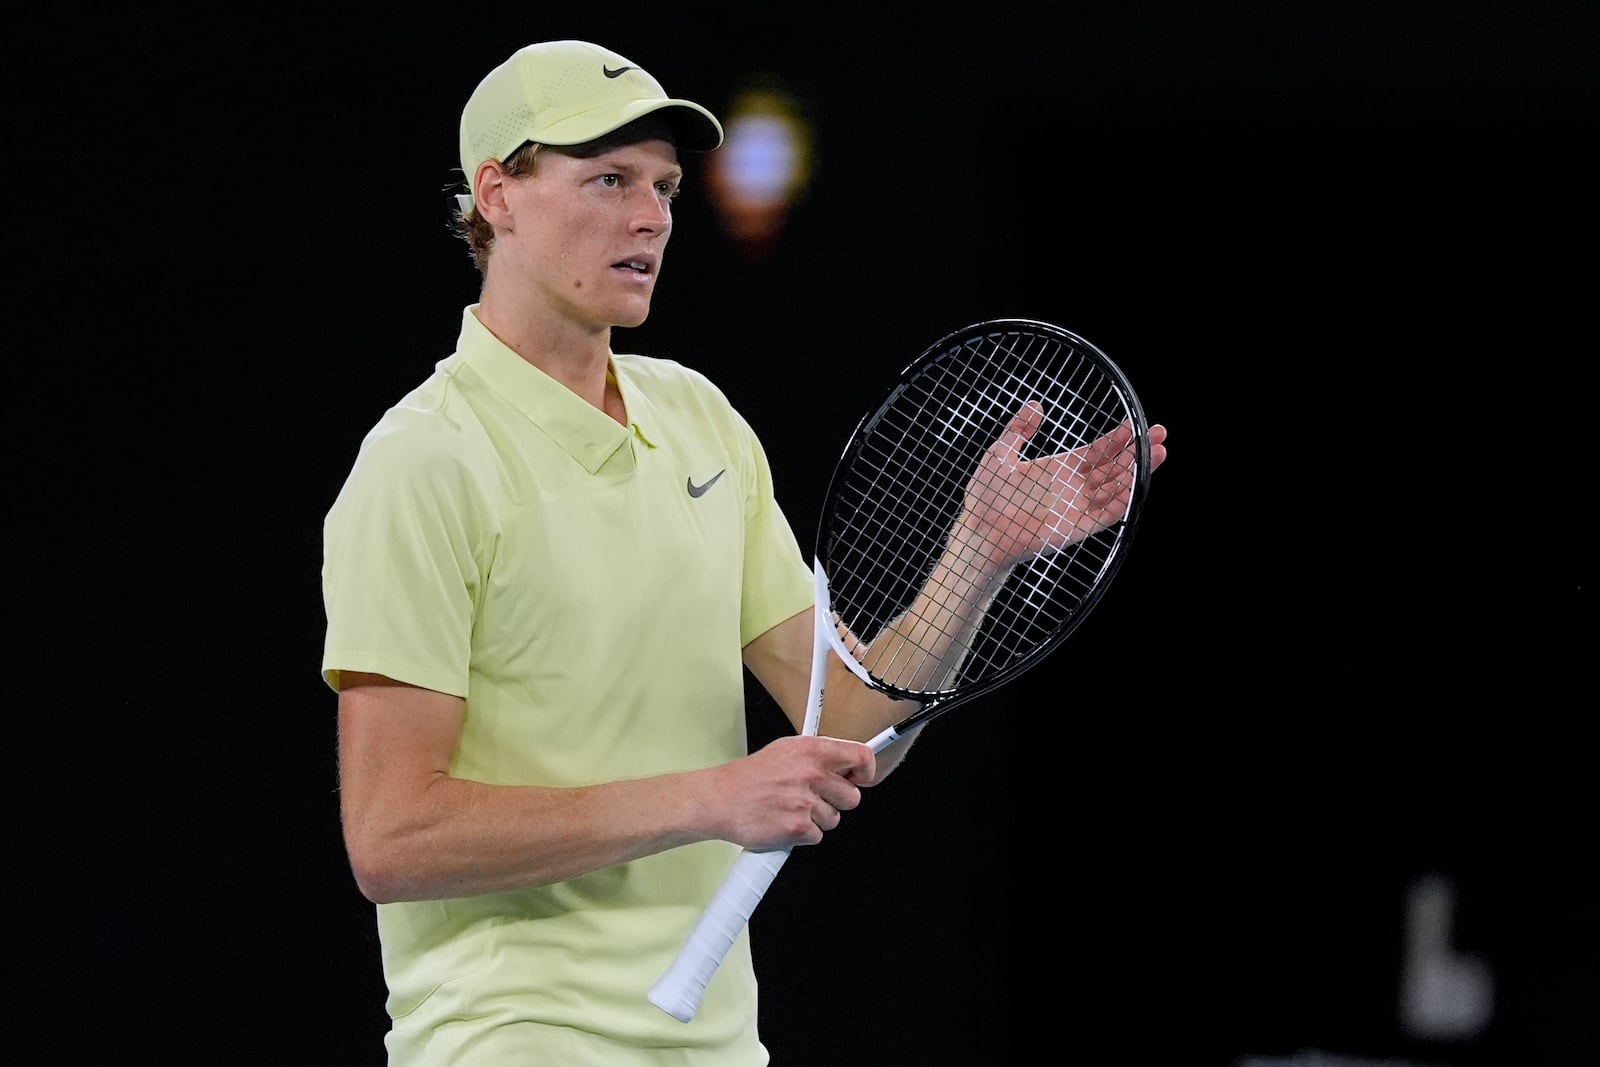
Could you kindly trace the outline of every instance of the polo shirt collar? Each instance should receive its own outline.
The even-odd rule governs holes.
[[[649,407],[622,375],[617,378],[631,425],[625,428],[516,353],[492,334],[476,317],[477,304],[466,306],[456,352],[491,388],[535,424],[593,475],[616,460],[632,469],[630,438],[636,435],[645,447],[654,447],[638,420],[647,417]],[[610,361],[611,373],[618,373],[615,359]]]

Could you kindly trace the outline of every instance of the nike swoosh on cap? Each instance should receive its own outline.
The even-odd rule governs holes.
[[[631,70],[638,69],[632,66],[625,66],[614,70],[603,64],[602,68],[604,76],[609,79],[614,79]]]
[[[698,498],[710,489],[721,477],[725,472],[725,468],[704,483],[698,486],[694,483],[692,477],[688,478],[686,485],[688,494],[692,498]]]

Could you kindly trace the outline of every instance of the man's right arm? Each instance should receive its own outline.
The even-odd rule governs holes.
[[[464,719],[463,699],[369,674],[342,672],[338,700],[341,815],[346,848],[359,889],[373,902],[450,898],[555,882],[694,842],[721,838],[753,850],[816,843],[861,796],[848,775],[859,774],[870,749],[829,738],[784,738],[743,759],[700,770],[572,788],[494,785],[451,776],[449,768]]]

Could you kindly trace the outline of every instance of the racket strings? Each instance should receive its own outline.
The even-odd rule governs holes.
[[[983,578],[975,561],[966,572],[950,571],[946,583],[928,586],[968,497],[969,485],[987,451],[1026,403],[1036,403],[1043,421],[1018,452],[1024,462],[1069,452],[1095,441],[1132,417],[1127,400],[1097,353],[1057,337],[1017,330],[975,335],[922,362],[859,431],[852,458],[837,485],[823,549],[835,614],[846,649],[861,663],[874,637],[923,595],[933,604],[954,609]],[[930,696],[1007,672],[1062,633],[1093,593],[1114,557],[1122,529],[1116,523],[1087,537],[1072,528],[1089,507],[1071,494],[1055,500],[1043,485],[1003,481],[971,486],[971,491],[1011,508],[1051,511],[1059,544],[1016,565],[992,597],[980,628],[947,633],[934,627],[897,645],[896,655],[869,667],[879,682],[912,695]],[[1137,460],[1131,441],[1120,460],[1131,471]]]

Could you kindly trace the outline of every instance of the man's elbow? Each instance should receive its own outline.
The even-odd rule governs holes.
[[[392,903],[410,898],[405,887],[408,881],[403,867],[398,860],[398,850],[386,847],[380,842],[347,833],[345,841],[348,860],[358,889],[366,899],[375,904]]]

